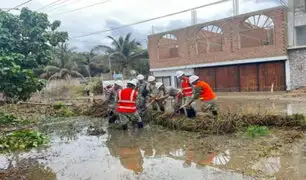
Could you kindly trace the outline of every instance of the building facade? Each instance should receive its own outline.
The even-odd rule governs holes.
[[[177,85],[177,81],[174,75],[176,70],[182,70],[190,74],[196,74],[209,83],[217,91],[265,91],[273,89],[276,90],[285,90],[289,88],[290,82],[290,71],[287,50],[287,12],[282,6],[270,9],[236,16],[228,18],[196,25],[176,30],[158,34],[150,35],[148,38],[149,42],[148,46],[150,59],[150,71],[159,79],[167,85]]]
[[[290,71],[290,78],[291,82],[290,87],[292,89],[298,88],[302,86],[306,86],[306,0],[288,0],[288,24],[287,22],[288,28],[288,52]]]

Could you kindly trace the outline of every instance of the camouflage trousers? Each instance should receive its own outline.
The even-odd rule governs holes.
[[[218,108],[216,103],[215,100],[210,100],[212,101],[201,101],[201,105],[200,108],[201,106],[201,111],[205,113],[209,112],[213,112],[212,113],[216,115],[215,113],[219,112],[218,111]]]
[[[142,120],[138,112],[132,113],[121,113],[117,112],[118,115],[120,120],[120,124],[124,125],[128,125],[130,123],[133,125],[137,124],[137,122],[142,122]]]
[[[181,97],[176,97],[174,98],[173,109],[176,110],[178,109],[182,106],[183,102],[183,98]]]
[[[137,98],[137,103],[136,101],[137,107],[137,109],[141,111],[145,109],[147,100],[145,97],[140,96],[140,97]]]
[[[163,101],[156,101],[152,103],[152,107],[154,111],[157,111],[159,107],[160,112],[161,111],[164,112],[165,110],[165,103],[167,102]]]

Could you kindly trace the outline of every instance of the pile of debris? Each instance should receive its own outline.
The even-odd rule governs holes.
[[[171,118],[171,113],[167,113],[162,115],[152,118],[152,123],[170,128],[171,129],[190,131],[196,132],[200,132],[212,134],[219,134],[234,133],[242,128],[247,127],[251,125],[265,126],[284,127],[295,127],[295,129],[306,129],[306,123],[304,115],[297,114],[289,116],[290,115],[265,114],[247,114],[229,113],[218,116],[220,117],[215,117],[211,115],[198,115],[195,119],[190,119],[184,116],[176,116]]]

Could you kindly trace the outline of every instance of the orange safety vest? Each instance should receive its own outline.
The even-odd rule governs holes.
[[[126,88],[124,89],[119,91],[118,96],[118,102],[116,111],[122,113],[135,113],[136,111],[136,103],[137,91],[130,88]]]
[[[201,87],[202,88],[202,92],[200,96],[200,100],[205,101],[209,101],[215,99],[216,95],[215,94],[209,85],[203,81],[198,81],[196,85],[196,89],[197,88]]]
[[[184,96],[188,96],[186,97],[192,96],[192,88],[189,82],[189,78],[185,78],[182,82],[182,89]]]

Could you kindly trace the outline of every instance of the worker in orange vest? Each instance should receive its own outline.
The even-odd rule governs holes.
[[[137,111],[136,104],[136,100],[138,93],[136,89],[137,83],[138,82],[134,79],[127,82],[127,88],[124,89],[119,91],[117,98],[117,106],[116,111],[123,126],[122,127],[123,129],[127,129],[128,125],[130,121],[133,125],[137,124],[139,128],[143,128],[143,124],[142,120]]]
[[[216,96],[209,84],[208,84],[205,82],[200,80],[198,76],[194,75],[189,78],[189,80],[190,84],[194,86],[193,95],[191,99],[186,103],[181,108],[185,107],[190,106],[191,103],[198,99],[200,99],[201,103],[201,110],[204,112],[210,111],[214,115],[218,115],[218,111],[217,106],[215,102],[216,98]]]

